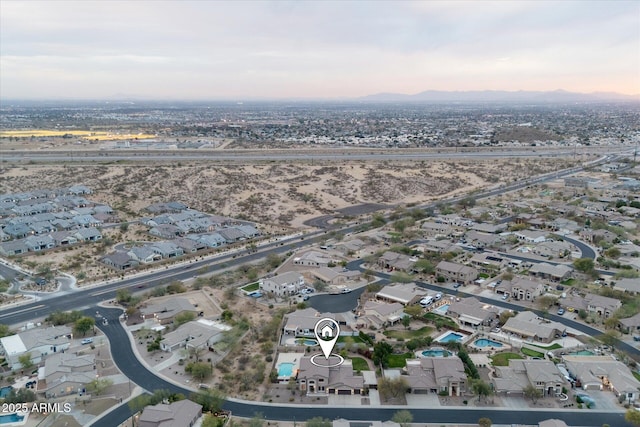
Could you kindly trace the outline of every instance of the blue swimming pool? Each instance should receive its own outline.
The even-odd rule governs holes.
[[[450,306],[449,304],[444,304],[438,307],[433,310],[432,311],[438,314],[445,315],[447,312]]]
[[[441,357],[450,356],[453,354],[449,351],[444,349],[440,349],[436,348],[437,349],[428,349],[421,352],[422,356],[427,357]]]
[[[438,341],[437,342],[445,343],[452,342],[459,342],[463,339],[464,335],[454,332],[451,331],[436,340]]]
[[[278,365],[278,376],[281,377],[291,377],[293,373],[293,371],[294,363],[287,362],[283,362]]]
[[[503,346],[503,344],[499,342],[488,339],[483,338],[476,340],[474,343],[475,346],[480,347],[493,347],[498,348]]]
[[[0,389],[0,398],[5,398],[10,392],[13,388],[12,386],[6,386],[1,388]]]
[[[16,413],[11,413],[13,414],[1,415],[0,416],[0,425],[2,424],[6,424],[23,421],[24,420],[24,416],[19,415]]]
[[[587,350],[579,350],[581,351],[573,352],[569,353],[569,355],[588,356],[594,356],[595,354],[594,352]]]

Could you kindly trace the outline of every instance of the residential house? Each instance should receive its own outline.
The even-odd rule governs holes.
[[[563,241],[548,241],[540,243],[533,248],[533,253],[544,257],[553,258],[561,258],[570,257],[572,249],[572,245],[570,243]]]
[[[529,274],[540,278],[556,282],[565,280],[570,277],[572,272],[573,272],[573,268],[568,265],[564,264],[538,263],[534,263],[532,267],[529,270]]]
[[[155,405],[145,407],[137,422],[138,427],[191,427],[195,425],[198,420],[202,417],[202,405],[193,402],[190,400],[186,399],[167,404],[162,403]]]
[[[82,228],[77,231],[74,236],[80,241],[85,242],[94,242],[102,240],[102,235],[99,229],[92,227],[87,228]]]
[[[448,240],[427,240],[413,247],[416,250],[423,252],[428,252],[440,254],[448,253],[449,252],[454,253],[458,253],[462,252],[462,248]]]
[[[478,276],[478,271],[474,268],[462,264],[446,261],[440,261],[436,267],[436,275],[443,277],[447,280],[458,282],[464,284],[471,284]]]
[[[303,276],[299,273],[295,272],[286,272],[272,277],[259,279],[259,288],[265,292],[270,292],[279,297],[283,297],[289,295],[296,295],[305,284]]]
[[[547,233],[543,231],[535,230],[519,230],[521,231],[516,231],[512,233],[519,241],[527,243],[541,243],[547,241]]]
[[[151,247],[145,246],[135,246],[128,251],[127,254],[129,257],[137,261],[142,264],[147,264],[151,263],[156,262],[162,259],[161,255],[154,252]]]
[[[296,265],[311,267],[326,267],[334,261],[330,258],[327,254],[312,250],[311,251],[307,251],[293,258],[293,264]]]
[[[172,239],[177,237],[183,235],[183,230],[176,226],[172,224],[160,224],[154,227],[149,230],[149,234],[158,237],[165,239]]]
[[[320,314],[318,311],[312,308],[305,308],[307,309],[298,310],[288,314],[283,328],[283,335],[296,336],[314,336],[315,334],[314,329],[317,322],[321,319]]]
[[[460,324],[476,327],[483,325],[490,325],[493,320],[497,318],[499,311],[497,308],[489,304],[481,303],[475,296],[458,300],[451,303],[447,311],[447,315],[455,319],[457,319]]]
[[[407,272],[411,271],[417,259],[410,257],[406,255],[390,251],[386,251],[378,260],[377,262],[380,267],[389,270],[393,270]]]
[[[195,306],[186,298],[176,297],[146,306],[142,307],[140,310],[143,319],[155,319],[158,323],[163,324],[172,323],[176,316],[185,313],[191,313],[195,316],[198,312]]]
[[[397,283],[384,286],[376,295],[376,299],[384,301],[401,303],[404,306],[415,304],[428,294],[427,290],[418,286],[414,283]]]
[[[101,225],[101,221],[98,220],[91,215],[87,214],[83,215],[80,215],[74,216],[71,220],[79,226],[82,227],[96,227],[100,225]]]
[[[414,394],[441,393],[445,393],[449,396],[462,396],[467,390],[467,378],[463,364],[460,358],[456,356],[450,357],[432,357],[410,360],[406,361],[406,368],[407,375],[401,377],[406,379],[409,386],[409,392]]]
[[[608,318],[612,316],[614,312],[620,308],[622,304],[620,300],[591,293],[587,293],[584,297],[579,295],[568,295],[566,298],[562,299],[562,305],[567,308],[577,311],[584,310],[590,313],[603,317]]]
[[[504,236],[471,230],[465,234],[465,239],[468,245],[473,246],[477,248],[487,248],[499,246],[501,244],[505,241]]]
[[[14,256],[23,254],[28,252],[29,249],[23,240],[17,240],[13,241],[4,242],[0,243],[0,254],[7,256]]]
[[[244,234],[246,238],[252,238],[260,235],[260,231],[252,225],[248,224],[243,224],[235,227],[238,230]]]
[[[178,257],[183,255],[184,253],[183,249],[171,242],[158,242],[151,244],[150,248],[153,252],[159,255],[164,259],[173,258]]]
[[[54,241],[56,247],[72,245],[77,243],[78,239],[69,231],[57,231],[50,234],[50,236]]]
[[[365,247],[365,242],[359,239],[352,239],[347,241],[343,241],[335,245],[335,249],[342,252],[343,255],[346,255],[350,253],[356,253],[361,250]]]
[[[503,331],[511,333],[525,340],[547,343],[558,337],[566,334],[566,328],[563,324],[556,322],[547,320],[538,316],[534,313],[529,311],[524,311],[519,313],[514,317],[509,318],[502,328]]]
[[[335,395],[362,395],[364,392],[364,381],[363,376],[357,375],[353,372],[352,360],[346,359],[340,364],[340,359],[334,356],[330,357],[327,362],[327,366],[320,366],[311,362],[311,357],[307,356],[303,356],[300,361],[300,367],[298,372],[297,381],[300,392],[308,396]]]
[[[588,356],[564,355],[562,358],[570,375],[579,380],[584,390],[608,390],[614,392],[617,397],[623,398],[626,403],[638,400],[640,392],[640,383],[635,377],[629,368],[623,363],[614,359],[609,356]]]
[[[209,348],[222,339],[223,331],[231,329],[225,325],[204,319],[200,319],[196,321],[191,321],[183,324],[173,331],[166,333],[160,343],[161,349],[167,352],[171,352],[179,348],[205,349]]]
[[[528,387],[532,386],[539,390],[544,397],[551,397],[558,396],[562,393],[562,389],[565,385],[565,378],[553,362],[544,360],[509,359],[509,366],[495,366],[495,377],[491,379],[496,393],[503,395],[524,394],[524,390]]]
[[[583,229],[579,234],[582,239],[586,241],[591,243],[598,244],[603,241],[609,244],[613,244],[618,238],[616,234],[608,230],[604,229],[591,230],[589,229]]]
[[[496,253],[488,252],[482,252],[480,253],[475,253],[469,261],[470,264],[480,272],[489,274],[498,272],[505,267],[506,267],[509,261],[508,259]]]
[[[619,321],[618,327],[622,332],[627,333],[636,333],[640,332],[640,312],[630,317],[621,319]]]
[[[42,360],[43,356],[63,351],[69,348],[71,339],[71,328],[64,326],[58,326],[56,327],[28,329],[17,334],[0,338],[0,343],[9,368],[13,370],[17,370],[21,368],[19,357],[24,354],[29,353],[34,364],[39,364]]]
[[[139,262],[131,257],[128,253],[117,251],[102,257],[101,261],[108,266],[117,270],[126,270],[138,266]]]
[[[377,329],[378,329],[387,325],[391,325],[401,320],[404,316],[404,306],[401,304],[396,302],[392,303],[373,301],[367,301],[363,307],[364,313],[364,317],[360,317],[359,320]]]
[[[479,232],[493,234],[497,234],[503,232],[507,229],[507,223],[496,223],[498,224],[480,222],[482,223],[474,224],[470,229]]]
[[[29,251],[34,252],[50,249],[55,247],[55,241],[50,236],[46,235],[44,236],[28,236],[23,240]]]
[[[221,228],[216,231],[224,238],[226,242],[231,243],[247,239],[246,238],[246,235],[240,230],[234,227],[230,227],[226,228]]]
[[[512,281],[503,281],[501,285],[508,290],[509,295],[515,300],[526,301],[532,301],[543,293],[545,287],[543,283],[516,276]]]
[[[172,240],[172,243],[183,250],[183,253],[194,253],[200,250],[207,248],[207,245],[203,242],[181,237],[179,237]]]
[[[624,278],[622,279],[617,279],[614,283],[614,289],[619,290],[633,294],[640,293],[640,279],[636,278]]]
[[[341,268],[320,267],[311,271],[310,274],[318,280],[330,285],[341,285],[351,281],[359,280],[361,276],[361,272],[357,270],[348,270]]]
[[[91,381],[95,380],[96,376],[95,354],[87,354],[59,353],[61,352],[50,355],[46,358],[44,368],[44,380],[38,390],[44,394],[46,398],[53,398],[82,392]]]
[[[220,234],[216,232],[207,234],[195,235],[190,234],[185,237],[192,240],[198,241],[204,244],[210,248],[217,247],[226,244],[225,238]]]
[[[457,230],[448,224],[426,221],[421,224],[421,229],[426,237],[449,237],[457,234]]]

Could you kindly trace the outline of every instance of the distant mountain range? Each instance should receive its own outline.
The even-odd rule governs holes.
[[[611,92],[579,93],[561,90],[549,91],[496,91],[492,90],[476,91],[445,91],[430,90],[411,95],[394,93],[381,93],[357,98],[362,101],[383,102],[509,102],[559,103],[564,102],[603,102],[612,101],[617,102],[624,101],[636,102],[640,101],[640,94],[634,95],[627,95]]]

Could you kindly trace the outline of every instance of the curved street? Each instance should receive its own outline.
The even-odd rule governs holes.
[[[250,418],[259,412],[268,420],[297,421],[305,421],[313,417],[334,418],[343,418],[351,420],[390,420],[398,410],[407,409],[413,414],[414,422],[427,423],[459,424],[464,423],[475,424],[480,417],[488,417],[496,424],[536,424],[542,420],[551,418],[562,419],[569,425],[601,427],[605,423],[618,427],[631,426],[625,422],[623,413],[591,410],[514,410],[499,408],[480,409],[463,407],[439,408],[418,408],[402,406],[391,406],[373,407],[361,406],[353,407],[318,405],[309,406],[261,403],[227,399],[223,407],[237,416]],[[134,382],[150,392],[163,389],[188,396],[193,391],[177,385],[158,376],[141,363],[134,352],[128,335],[119,320],[122,310],[117,308],[96,307],[85,310],[86,315],[94,316],[97,309],[109,321],[108,325],[97,324],[110,342],[112,356],[119,369]],[[123,403],[101,418],[92,423],[92,427],[112,427],[127,420],[134,413],[127,404]]]

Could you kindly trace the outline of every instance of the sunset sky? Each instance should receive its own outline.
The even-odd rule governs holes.
[[[389,1],[238,1],[27,1],[1,0],[0,5],[0,99],[97,99],[131,97],[162,99],[262,99],[293,98],[308,99],[349,98],[384,92],[412,94],[427,90],[565,90],[577,92],[599,92],[640,93],[640,1],[536,1],[532,2],[510,1],[433,1],[411,2]]]

